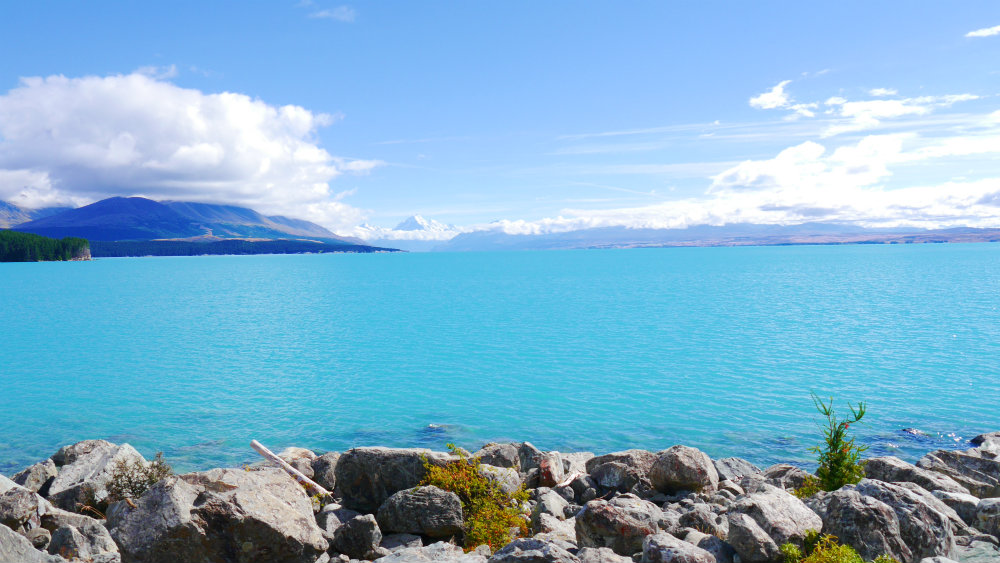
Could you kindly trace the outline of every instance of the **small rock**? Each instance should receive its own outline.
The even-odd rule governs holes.
[[[18,486],[10,489],[0,495],[0,524],[5,526],[15,531],[25,531],[30,528],[40,526],[39,507],[41,498],[35,493]]]
[[[103,525],[96,524],[81,528],[69,526],[60,528],[51,534],[51,540],[47,547],[48,553],[61,556],[66,559],[91,559],[101,556],[118,556],[119,550],[108,531]]]
[[[36,549],[45,550],[51,541],[52,533],[44,528],[33,528],[26,533],[25,535]]]
[[[793,491],[803,486],[813,476],[800,468],[787,464],[779,464],[768,467],[762,474],[769,483],[786,490]]]
[[[678,539],[671,535],[663,532],[646,536],[643,543],[641,563],[716,563],[716,558],[710,553],[694,545]]]
[[[613,498],[612,501],[596,500],[588,502],[576,517],[576,534],[579,547],[608,547],[620,555],[628,556],[642,550],[642,542],[646,536],[660,531],[659,522],[664,512],[657,506],[632,495],[628,494]]]
[[[577,555],[581,563],[634,563],[632,558],[619,555],[609,548],[604,547],[600,548],[588,548],[580,548]]]
[[[392,552],[407,548],[417,548],[422,547],[422,541],[420,535],[408,534],[387,534],[383,536],[380,546]]]
[[[489,559],[489,563],[581,563],[577,557],[555,542],[541,540],[534,538],[520,538],[509,543],[498,551]]]
[[[478,553],[464,553],[462,549],[456,545],[444,542],[438,542],[422,547],[410,547],[401,549],[376,560],[379,563],[421,563],[425,562],[448,563],[486,563],[487,558]]]

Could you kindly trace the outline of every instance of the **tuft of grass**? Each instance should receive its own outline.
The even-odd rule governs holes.
[[[839,544],[838,539],[832,535],[820,535],[817,531],[809,530],[806,536],[803,550],[789,542],[779,547],[785,563],[866,563],[860,555],[850,546]],[[899,563],[898,561],[887,555],[881,555],[870,563]]]
[[[528,532],[526,516],[521,512],[521,507],[528,499],[528,494],[523,485],[512,494],[504,492],[500,484],[479,473],[480,459],[470,458],[465,452],[450,442],[446,447],[459,458],[442,466],[437,466],[424,459],[424,467],[428,471],[420,486],[432,485],[456,494],[462,502],[464,522],[464,548],[468,551],[486,543],[493,552],[513,540],[513,530],[525,536]]]
[[[158,452],[152,461],[144,464],[140,461],[120,459],[116,461],[109,481],[107,485],[108,495],[107,501],[109,504],[118,501],[128,499],[137,499],[157,482],[173,473],[171,466],[164,461],[162,452]]]
[[[827,491],[834,491],[845,485],[859,482],[864,476],[864,462],[859,459],[861,455],[868,447],[855,445],[855,438],[848,436],[850,425],[861,421],[867,409],[864,402],[859,403],[857,408],[848,403],[852,415],[842,420],[838,420],[833,407],[833,398],[828,404],[812,392],[812,397],[817,410],[828,419],[823,430],[825,444],[809,449],[818,455],[819,466],[816,472],[819,482],[819,487]]]

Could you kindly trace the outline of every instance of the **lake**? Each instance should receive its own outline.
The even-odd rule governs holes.
[[[853,427],[873,455],[893,454],[912,461],[930,449],[963,447],[974,434],[1000,428],[1000,244],[945,244],[648,249],[550,252],[298,255],[104,259],[81,263],[0,264],[0,472],[8,475],[55,452],[59,446],[92,437],[130,443],[148,457],[161,450],[177,470],[199,469],[258,460],[248,443],[255,438],[275,450],[294,445],[325,452],[363,445],[443,447],[449,441],[473,450],[487,441],[528,440],[540,448],[604,453],[634,447],[657,450],[682,442],[717,457],[742,456],[762,465],[788,460],[808,466],[820,437],[810,391],[836,397],[838,409],[863,399],[869,405],[865,423]]]

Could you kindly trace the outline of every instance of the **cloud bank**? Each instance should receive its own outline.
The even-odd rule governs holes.
[[[0,98],[0,198],[30,208],[54,205],[80,205],[107,197],[139,195],[156,199],[172,199],[244,205],[269,214],[284,214],[316,221],[332,229],[343,229],[360,223],[362,212],[343,203],[328,183],[344,173],[365,173],[380,163],[339,158],[320,147],[315,135],[318,128],[330,125],[335,118],[292,105],[274,106],[245,95],[226,92],[214,94],[182,88],[164,80],[175,73],[174,69],[145,69],[126,75],[73,78],[58,76],[27,78]]]

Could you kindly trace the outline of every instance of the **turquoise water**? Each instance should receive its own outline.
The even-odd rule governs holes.
[[[976,433],[1000,429],[1000,244],[701,248],[503,253],[329,255],[108,259],[84,263],[0,264],[0,472],[8,474],[51,454],[61,445],[92,437],[131,443],[148,456],[160,450],[180,470],[256,461],[248,442],[255,438],[276,450],[293,444],[325,451],[367,445],[443,447],[450,440],[471,449],[489,440],[529,440],[541,448],[605,452],[633,447],[657,450],[681,442],[718,456],[740,455],[764,465],[783,460],[807,463],[818,433],[809,391],[869,403],[868,424],[855,426],[872,451],[913,459],[929,449],[963,443]],[[915,427],[929,436],[900,432]]]

